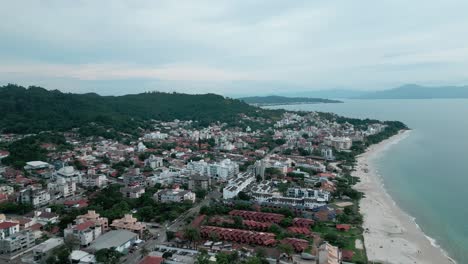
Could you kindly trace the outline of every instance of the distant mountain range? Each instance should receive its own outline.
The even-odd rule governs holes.
[[[445,99],[468,98],[468,86],[449,86],[429,87],[412,84],[406,85],[391,89],[381,91],[369,92],[365,94],[359,96],[354,98],[365,99],[438,99],[436,98]]]
[[[468,86],[436,86],[432,87],[413,84],[408,84],[402,86],[390,89],[378,91],[367,91],[339,89],[329,90],[307,91],[292,93],[288,93],[280,94],[285,96],[308,97],[323,98],[346,99],[438,99],[445,99],[468,98]]]
[[[326,99],[319,98],[297,97],[272,96],[256,96],[254,97],[245,97],[238,99],[252,105],[262,106],[269,105],[274,105],[295,104],[306,104],[319,103],[342,103],[342,101]]]

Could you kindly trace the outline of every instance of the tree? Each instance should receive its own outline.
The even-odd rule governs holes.
[[[268,229],[268,231],[275,234],[276,235],[278,235],[282,233],[282,229],[277,225],[276,224],[272,224]]]
[[[79,239],[75,236],[70,234],[71,235],[67,235],[64,239],[64,242],[65,246],[71,250],[79,249],[80,245],[80,243]]]
[[[285,217],[287,218],[283,218],[280,223],[281,226],[285,228],[291,226],[292,224],[292,218],[290,217]]]
[[[244,228],[243,227],[243,219],[239,216],[235,216],[233,217],[234,223],[234,227],[240,229]]]
[[[245,192],[244,191],[240,191],[238,194],[238,198],[241,200],[248,201],[250,201],[251,197]]]
[[[148,255],[149,251],[150,252],[148,248],[145,246],[143,246],[140,251],[141,255],[144,256]]]
[[[164,259],[168,259],[168,258],[172,257],[173,254],[169,251],[165,252],[164,252],[162,256]]]
[[[166,236],[168,241],[169,241],[175,238],[175,233],[172,231],[168,231],[170,230],[166,231]]]
[[[49,264],[59,264],[70,263],[69,258],[71,251],[67,246],[63,245],[53,249],[53,250],[52,254],[46,259],[46,263]]]
[[[184,229],[184,236],[188,241],[189,239],[190,243],[194,243],[197,241],[201,238],[200,233],[200,231],[196,228],[190,227],[188,227]]]
[[[97,261],[106,264],[117,264],[122,256],[123,255],[119,252],[114,249],[116,248],[112,248],[108,249],[101,249],[95,252],[96,259]]]
[[[284,253],[290,257],[293,252],[293,247],[289,244],[280,244],[278,247],[278,248],[280,251],[280,252]]]
[[[196,191],[195,189],[196,198],[200,199],[198,200],[203,200],[205,197],[207,193],[207,191],[203,189],[197,189]]]
[[[216,263],[219,264],[230,264],[231,262],[229,258],[229,255],[225,253],[221,252],[217,254],[216,255]]]
[[[195,262],[197,264],[210,264],[209,256],[207,251],[204,249],[202,249],[198,254],[196,259]]]

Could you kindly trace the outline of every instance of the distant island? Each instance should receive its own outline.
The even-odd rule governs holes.
[[[283,96],[290,97],[288,96],[303,97],[322,98],[345,99],[459,99],[468,98],[468,86],[426,86],[414,84],[406,84],[404,85],[383,90],[376,90],[372,91],[368,90],[339,89],[323,90],[314,90],[291,93],[287,92],[280,94]]]
[[[256,96],[254,97],[249,97],[239,98],[239,100],[243,101],[249,104],[259,106],[275,105],[298,104],[305,104],[328,103],[342,103],[342,101],[334,100],[319,98],[297,97],[272,96]]]
[[[431,87],[423,86],[412,84],[408,84],[395,88],[381,91],[369,92],[356,98],[363,99],[449,99],[468,98],[468,86],[445,86]]]

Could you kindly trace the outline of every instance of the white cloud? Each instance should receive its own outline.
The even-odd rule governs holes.
[[[344,87],[369,89],[395,85],[405,82],[419,82],[424,84],[432,82],[458,83],[467,78],[464,71],[468,66],[467,54],[468,38],[466,34],[468,2],[453,0],[441,1],[365,0],[357,2],[336,0],[300,1],[267,0],[263,1],[240,0],[236,1],[117,1],[44,1],[9,1],[2,4],[0,30],[0,82],[8,72],[18,78],[18,82],[33,78],[70,78],[76,80],[124,80],[136,78],[175,81],[202,81],[206,86],[219,87],[219,92],[225,92],[219,82],[242,81],[259,81],[283,83],[314,89]],[[246,93],[252,88],[245,86]],[[196,86],[201,92],[205,88]]]

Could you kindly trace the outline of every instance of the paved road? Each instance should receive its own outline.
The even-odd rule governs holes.
[[[138,247],[140,248],[132,253],[130,253],[122,259],[123,263],[136,264],[143,258],[141,248],[145,248],[149,251],[151,251],[157,246],[161,247],[165,243],[167,239],[166,235],[166,231],[171,231],[175,232],[183,228],[186,224],[186,219],[191,216],[198,216],[201,206],[208,205],[211,199],[219,199],[222,195],[217,191],[212,191],[206,196],[204,200],[185,212],[181,215],[175,220],[168,225],[162,228],[154,229],[150,229],[151,233],[154,234],[158,233],[160,235],[155,239],[151,239],[146,241]]]

